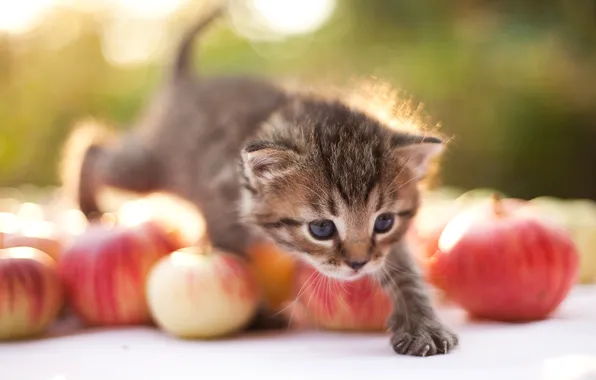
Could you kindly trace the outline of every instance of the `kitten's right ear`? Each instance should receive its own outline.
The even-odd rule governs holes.
[[[242,160],[245,173],[250,180],[263,182],[274,178],[287,171],[295,163],[298,158],[298,153],[288,148],[279,146],[271,143],[260,141],[248,143],[242,151]]]

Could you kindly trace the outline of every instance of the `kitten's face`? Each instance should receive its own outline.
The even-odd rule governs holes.
[[[424,173],[427,161],[440,150],[441,143],[434,138],[425,143],[410,139],[413,143],[404,144],[403,136],[392,139],[386,130],[366,119],[344,118],[340,124],[326,125],[321,124],[313,129],[298,122],[297,126],[310,137],[294,139],[295,146],[290,148],[270,141],[250,144],[243,152],[243,158],[246,190],[244,194],[244,214],[284,249],[296,254],[327,276],[345,280],[353,280],[380,270],[392,245],[401,240],[418,208],[419,200],[417,181]]]

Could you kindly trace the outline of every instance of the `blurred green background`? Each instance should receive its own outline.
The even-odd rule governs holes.
[[[413,0],[249,0],[235,10],[230,22],[221,23],[208,34],[197,53],[197,64],[205,73],[256,73],[277,77],[299,75],[303,77],[373,75],[403,89],[421,103],[446,134],[455,137],[442,166],[441,183],[462,188],[495,187],[512,196],[528,198],[543,195],[596,199],[596,53],[596,2],[589,0],[523,0],[489,1],[453,0],[448,2]],[[124,129],[131,124],[161,79],[178,35],[206,5],[205,1],[157,0],[24,0],[0,4],[0,186],[17,186],[21,184],[54,185],[58,182],[56,166],[62,144],[74,122],[92,116]]]

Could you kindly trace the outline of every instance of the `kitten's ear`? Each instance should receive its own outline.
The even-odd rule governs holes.
[[[288,148],[279,146],[266,142],[251,142],[242,151],[243,166],[246,174],[251,181],[258,180],[269,180],[283,173],[287,170],[295,163],[298,158],[298,154],[294,151]]]
[[[428,170],[429,163],[443,151],[444,146],[441,139],[434,137],[414,136],[409,139],[409,144],[395,147],[395,152],[404,165],[408,166],[413,171],[415,176],[421,178],[425,176]]]

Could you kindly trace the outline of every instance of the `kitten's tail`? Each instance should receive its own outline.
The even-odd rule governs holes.
[[[202,17],[196,24],[188,29],[184,34],[179,45],[175,61],[172,69],[174,78],[182,78],[190,75],[192,67],[192,57],[194,40],[198,35],[225,11],[226,7],[225,5],[219,5],[206,16]]]
[[[103,147],[115,138],[114,134],[100,123],[93,120],[85,120],[77,125],[63,146],[62,159],[59,166],[60,179],[65,190],[70,199],[74,199],[77,204],[83,213],[88,217],[99,214],[99,210],[95,197],[96,187],[95,168],[99,155],[102,154]]]

